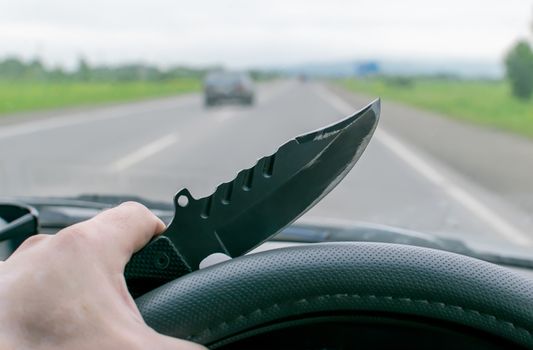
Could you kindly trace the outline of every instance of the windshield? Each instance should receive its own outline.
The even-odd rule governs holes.
[[[273,153],[285,141],[354,113],[378,97],[382,99],[381,123],[363,156],[341,184],[301,219],[334,225],[356,222],[393,226],[482,244],[495,250],[533,246],[533,64],[532,41],[533,1],[373,1],[210,1],[24,0],[0,2],[0,196],[69,197],[87,194],[139,196],[168,203],[180,188],[188,188],[195,198],[211,194],[218,184],[233,179],[239,170],[252,166],[257,159]]]

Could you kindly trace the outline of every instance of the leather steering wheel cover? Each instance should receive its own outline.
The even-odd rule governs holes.
[[[497,265],[460,255],[432,249],[385,243],[349,243],[312,244],[273,250],[241,257],[192,273],[150,292],[135,300],[147,324],[163,334],[186,339],[207,345],[256,327],[297,315],[303,318],[307,314],[336,311],[349,312],[373,311],[423,317],[470,327],[528,347],[533,348],[533,281]]]

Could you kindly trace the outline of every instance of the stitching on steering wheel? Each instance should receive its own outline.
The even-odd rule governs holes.
[[[309,303],[315,300],[327,298],[344,299],[348,298],[359,299],[385,300],[390,301],[395,300],[401,302],[415,304],[413,303],[432,305],[436,305],[443,308],[453,309],[463,313],[469,313],[484,317],[499,325],[509,326],[518,332],[522,333],[526,333],[528,337],[533,338],[533,331],[521,326],[517,326],[512,322],[500,319],[494,315],[481,312],[477,310],[462,307],[457,305],[449,304],[443,302],[433,301],[425,299],[414,299],[405,297],[350,294],[324,294],[320,295],[296,300],[283,303],[275,303],[263,308],[256,309],[246,314],[242,314],[229,321],[224,321],[212,327],[208,327],[196,334],[189,337],[191,339],[200,338],[213,331],[224,326],[230,325],[243,319],[249,319],[253,313],[262,313],[269,309],[278,308],[281,306],[294,306],[299,303]]]

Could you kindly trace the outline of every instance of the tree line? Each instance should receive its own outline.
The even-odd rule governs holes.
[[[532,41],[528,41],[527,39],[521,39],[510,49],[505,58],[504,61],[506,69],[506,75],[511,85],[513,95],[518,98],[524,100],[529,100],[533,94],[533,51],[531,45]],[[531,39],[533,39],[533,19],[531,25]]]
[[[142,63],[134,64],[106,65],[91,65],[83,58],[79,59],[76,70],[66,70],[60,67],[50,68],[43,64],[41,60],[37,59],[26,61],[16,57],[9,57],[0,60],[0,80],[55,81],[77,81],[81,82],[94,81],[110,82],[141,81],[161,81],[187,77],[192,78],[201,78],[210,70],[220,68],[218,67],[195,68],[180,66],[176,66],[165,69],[162,69],[156,66]]]
[[[513,95],[519,99],[526,100],[530,99],[533,94],[533,51],[530,44],[525,40],[519,40],[508,53],[505,58],[506,71],[507,77],[511,85]]]

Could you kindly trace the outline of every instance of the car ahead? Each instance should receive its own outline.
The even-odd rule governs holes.
[[[206,106],[211,106],[217,103],[225,101],[237,101],[246,105],[252,105],[254,102],[254,88],[252,79],[247,73],[241,72],[216,71],[208,74],[205,79],[204,84],[204,102]]]

